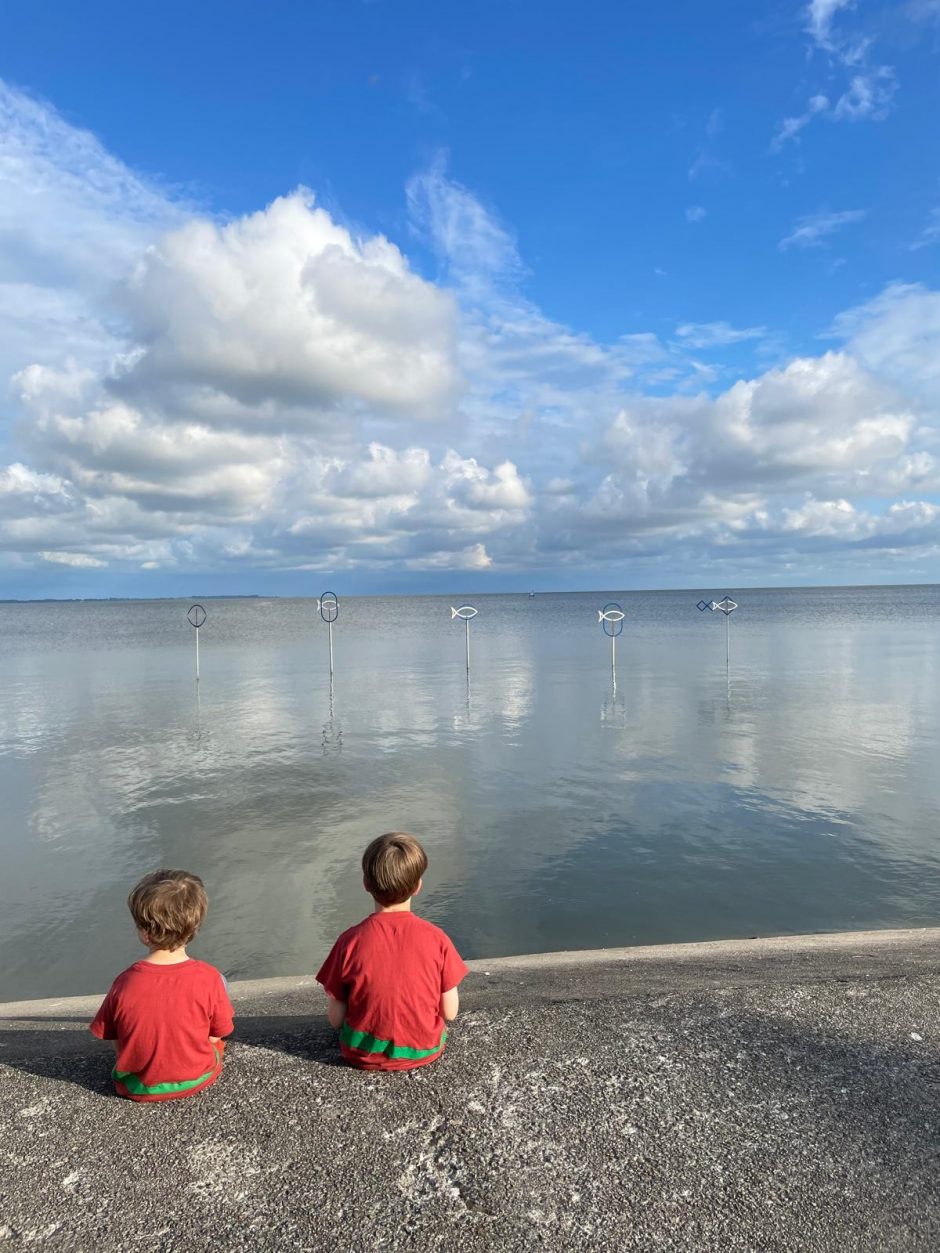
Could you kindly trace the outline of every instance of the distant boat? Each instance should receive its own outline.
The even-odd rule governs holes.
[[[528,595],[529,595],[529,598],[533,598],[535,597],[535,593],[534,591],[530,591]]]

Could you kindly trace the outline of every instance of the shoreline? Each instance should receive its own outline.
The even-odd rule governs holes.
[[[683,964],[758,961],[762,959],[807,955],[840,957],[854,948],[916,952],[933,950],[940,959],[940,926],[812,933],[743,939],[731,939],[546,952],[467,960],[471,974],[508,974],[516,970],[535,970],[543,972],[564,968],[677,962]],[[65,1013],[94,1015],[107,989],[97,993],[71,997],[34,998],[0,1003],[0,1020],[26,1015],[54,1016]],[[229,989],[233,1002],[267,996],[285,996],[319,988],[312,974],[279,976],[230,981]]]
[[[337,1248],[397,1249],[447,1253],[525,1253],[538,1249],[591,1253],[611,1247],[645,1253],[651,1249],[839,1253],[850,1248],[932,1253],[940,1246],[940,1157],[937,1152],[937,1103],[940,1096],[940,927],[520,955],[472,962],[445,1052],[433,1065],[385,1075],[356,1071],[342,1063],[312,975],[233,982],[237,1022],[218,1083],[188,1099],[143,1107],[113,1096],[110,1052],[87,1031],[99,997],[19,1001],[0,1006],[0,1241],[112,1253],[145,1246],[159,1253],[198,1253],[207,1248],[252,1253]]]

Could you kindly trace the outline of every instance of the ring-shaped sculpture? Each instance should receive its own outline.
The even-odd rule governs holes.
[[[334,671],[333,638],[333,623],[337,620],[339,610],[337,597],[335,593],[328,591],[322,594],[318,600],[318,610],[323,621],[328,624],[329,636],[329,671],[332,691],[332,682]]]
[[[608,637],[615,638],[622,633],[625,614],[620,605],[615,602],[609,602],[603,609],[598,611],[599,619],[603,627],[604,632]]]
[[[466,668],[467,674],[469,677],[470,663],[470,620],[478,615],[478,610],[470,604],[464,604],[458,607],[451,607],[451,611],[452,621],[457,618],[463,620],[465,624],[466,644]]]
[[[598,619],[602,626],[604,632],[611,640],[611,669],[615,695],[616,693],[616,638],[622,633],[625,614],[620,604],[613,602],[608,602],[598,613]]]
[[[187,619],[195,631],[195,678],[198,686],[200,678],[199,633],[207,618],[206,609],[200,603],[193,603],[187,613]]]
[[[331,592],[324,592],[318,600],[318,610],[323,621],[329,624],[336,621],[338,617],[338,599],[335,593]]]
[[[714,602],[712,607],[720,611],[728,617],[738,606],[729,596],[725,595],[721,601]]]

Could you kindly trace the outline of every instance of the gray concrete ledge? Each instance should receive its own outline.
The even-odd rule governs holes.
[[[334,1035],[324,1023],[322,994],[309,976],[235,984],[238,1026],[216,1088],[184,1101],[142,1108],[109,1095],[108,1054],[85,1030],[98,996],[0,1005],[0,1242],[75,1250],[363,1250],[761,1250],[936,1250],[940,1241],[940,928],[537,955],[474,962],[464,987],[462,1012],[442,1060],[422,1070],[389,1076],[363,1075],[338,1064]]]

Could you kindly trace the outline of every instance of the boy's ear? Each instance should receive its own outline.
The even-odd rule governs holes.
[[[418,895],[422,889],[423,883],[423,878],[418,881],[416,886],[412,895],[413,897]]]

